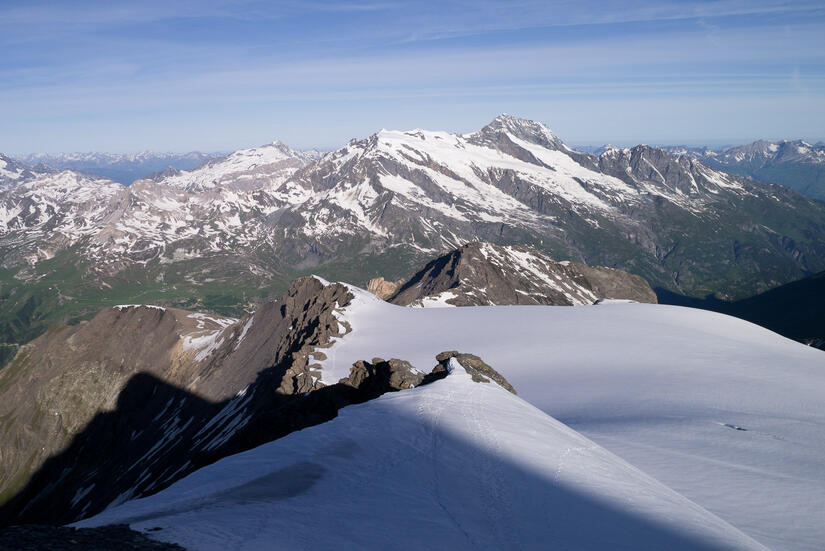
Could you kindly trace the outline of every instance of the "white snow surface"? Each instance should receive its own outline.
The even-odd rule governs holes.
[[[403,358],[424,371],[435,365],[434,355],[451,349],[477,354],[504,375],[524,399],[617,454],[766,545],[786,549],[817,549],[825,539],[825,511],[818,505],[825,502],[825,354],[738,319],[705,311],[663,305],[621,304],[576,307],[508,306],[424,309],[401,308],[385,303],[359,301],[342,316],[354,329],[329,349],[323,366],[325,380],[343,378],[354,360],[378,356]]]
[[[182,171],[176,175],[166,177],[162,180],[163,184],[193,192],[201,192],[224,185],[242,187],[245,179],[249,185],[262,175],[267,182],[267,186],[275,190],[301,166],[312,160],[312,156],[295,151],[280,142],[274,142],[255,148],[238,150],[223,158],[211,161],[200,167],[190,171]]]
[[[438,543],[438,547],[479,548],[505,547],[632,548],[697,548],[710,541],[736,547],[757,547],[736,530],[773,549],[820,549],[825,532],[825,354],[738,319],[705,311],[661,305],[615,303],[580,307],[512,306],[419,309],[393,306],[353,286],[354,300],[337,316],[353,328],[324,352],[323,380],[338,381],[356,360],[378,357],[406,359],[423,372],[433,368],[437,353],[450,349],[477,354],[504,375],[519,393],[519,400],[492,384],[469,383],[459,370],[445,380],[342,410],[339,418],[202,469],[159,494],[106,511],[84,525],[127,521],[137,528],[162,526],[159,536],[197,549],[254,548],[273,536],[285,548],[319,548],[345,540],[355,547],[402,548]],[[669,542],[636,532],[636,524],[678,527],[679,537],[706,539]],[[310,518],[320,530],[294,530],[295,518]],[[385,526],[410,526],[404,533],[386,530]]]
[[[228,458],[195,472],[158,494],[114,507],[76,526],[129,522],[134,529],[162,528],[149,534],[194,550],[327,549],[343,547],[357,549],[536,549],[557,548],[592,549],[638,549],[640,545],[662,549],[760,549],[758,544],[728,524],[497,385],[476,383],[453,361],[451,375],[431,385],[392,394],[361,405],[345,408],[337,419]],[[309,521],[305,527],[295,526],[297,518]]]
[[[490,147],[472,143],[473,135],[461,135],[416,129],[411,131],[382,130],[367,140],[352,142],[346,147],[325,156],[318,168],[319,173],[333,172],[354,161],[371,162],[380,167],[380,189],[394,192],[401,203],[409,207],[435,211],[457,221],[480,220],[487,222],[507,222],[530,226],[548,221],[488,181],[483,175],[489,172],[512,171],[530,185],[548,191],[554,197],[570,203],[577,210],[614,211],[613,203],[639,201],[639,192],[617,178],[591,171],[575,162],[569,155],[508,135],[511,140],[537,157],[545,166],[524,161]],[[353,225],[381,235],[384,230],[373,219],[379,211],[379,195],[371,182],[344,179],[328,190],[308,200],[303,206],[307,223],[306,233],[310,236],[352,232],[323,204],[333,204],[350,211]],[[386,162],[398,165],[428,181],[429,192],[405,176],[387,172]],[[597,191],[586,191],[581,182],[585,183]]]

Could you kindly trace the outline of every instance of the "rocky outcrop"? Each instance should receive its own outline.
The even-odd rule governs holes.
[[[641,277],[622,270],[601,266],[589,266],[583,263],[575,262],[569,262],[567,266],[572,270],[579,273],[589,284],[594,293],[601,299],[621,299],[644,303],[657,303],[657,296],[648,283]]]
[[[420,385],[424,378],[424,373],[417,370],[408,362],[403,360],[393,359],[386,361],[380,358],[373,358],[372,362],[359,360],[352,366],[349,377],[343,378],[338,382],[357,388],[363,388],[365,381],[379,380],[383,386],[379,388],[384,391],[408,389]]]
[[[566,305],[592,304],[601,299],[610,298],[656,303],[656,295],[644,279],[620,270],[603,267],[592,267],[578,262],[556,262],[537,250],[522,246],[503,246],[473,242],[433,260],[406,282],[389,301],[397,305],[422,306],[440,306],[515,305],[527,304]]]
[[[509,392],[515,395],[516,391],[503,376],[476,355],[454,351],[446,351],[437,355],[436,359],[443,370],[448,370],[449,363],[451,359],[455,359],[472,378],[473,381],[484,383],[489,383],[491,380]],[[440,368],[436,367],[435,372]]]
[[[373,358],[371,362],[360,360],[353,364],[349,376],[341,379],[339,383],[367,392],[382,394],[386,392],[408,389],[432,382],[446,376],[448,372],[444,363],[439,360],[439,364],[433,368],[430,373],[425,373],[413,367],[409,362],[393,358],[387,361],[380,358]]]
[[[386,280],[382,277],[377,277],[369,280],[367,284],[367,290],[382,299],[387,299],[395,294],[403,283],[400,280],[395,282]]]

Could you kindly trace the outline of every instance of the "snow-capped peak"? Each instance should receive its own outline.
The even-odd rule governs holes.
[[[498,134],[503,133],[515,138],[528,141],[550,149],[573,151],[543,123],[531,120],[519,118],[508,114],[501,114],[478,132],[470,135],[479,139],[491,138]]]
[[[175,174],[161,180],[162,184],[192,192],[201,192],[220,187],[227,187],[233,189],[251,189],[257,187],[275,189],[298,169],[312,161],[312,157],[296,151],[279,141],[253,148],[238,150],[225,157],[211,161],[196,169]]]

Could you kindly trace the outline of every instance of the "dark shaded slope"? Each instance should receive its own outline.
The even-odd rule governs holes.
[[[783,285],[752,297],[737,301],[727,302],[712,298],[698,299],[679,295],[658,289],[659,302],[705,309],[731,315],[757,324],[789,338],[820,348],[825,349],[825,271],[812,276]]]
[[[825,349],[825,272],[821,272],[810,277],[781,286],[750,298],[735,302],[725,306],[724,312],[758,324],[790,338]]]
[[[415,372],[407,361],[375,358],[371,362],[357,362],[348,377],[335,384],[302,394],[282,394],[272,389],[283,377],[286,370],[277,366],[263,371],[247,392],[259,395],[256,408],[237,408],[235,398],[221,403],[210,402],[145,373],[133,376],[119,395],[115,410],[97,414],[62,452],[48,459],[21,491],[0,508],[0,526],[12,524],[65,524],[96,514],[108,506],[155,493],[197,469],[227,456],[250,449],[298,430],[332,420],[342,407],[367,401],[383,394],[425,384],[446,376],[447,372],[441,364],[428,375]],[[217,442],[202,437],[223,415],[227,422],[239,425],[238,430]],[[171,404],[174,416],[167,416]]]
[[[113,500],[153,492],[203,464],[239,448],[232,438],[261,411],[322,386],[314,384],[309,354],[341,333],[333,310],[349,302],[348,288],[337,284],[325,286],[313,277],[296,281],[284,297],[263,305],[254,315],[206,334],[214,345],[198,348],[186,343],[200,339],[212,321],[187,312],[153,307],[107,308],[92,321],[72,327],[53,329],[20,351],[8,367],[0,371],[0,432],[3,436],[0,459],[0,504],[8,502],[0,515],[0,523],[68,521],[98,510]],[[249,446],[272,437],[282,426],[262,436],[246,434],[243,439]]]

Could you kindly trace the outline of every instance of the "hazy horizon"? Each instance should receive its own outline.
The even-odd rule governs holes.
[[[276,138],[267,142],[254,144],[243,144],[233,148],[220,150],[208,150],[193,148],[185,148],[176,150],[151,148],[126,151],[104,150],[90,150],[32,151],[16,152],[0,150],[0,154],[5,154],[15,158],[21,158],[33,155],[42,155],[49,156],[56,155],[87,154],[135,155],[143,153],[181,155],[192,153],[197,153],[216,156],[229,154],[237,150],[261,147],[276,141],[280,141],[286,145],[300,151],[318,151],[324,153],[337,150],[345,146],[349,139],[337,145],[325,147],[321,146],[296,147],[285,141]],[[655,147],[708,147],[712,149],[721,149],[749,144],[759,140],[776,141],[791,141],[802,140],[814,144],[825,141],[823,138],[787,137],[745,139],[734,141],[720,141],[714,142],[710,140],[703,141],[677,142],[673,141],[655,142],[648,141],[632,142],[621,142],[614,140],[572,143],[559,136],[566,144],[574,149],[579,148],[596,148],[608,145],[625,148],[640,145],[647,145]],[[398,128],[390,130],[407,131],[421,128]],[[366,139],[369,135],[351,137],[350,139]],[[438,128],[427,128],[426,130],[446,130]],[[466,132],[449,132],[461,134],[474,131],[470,130]]]

